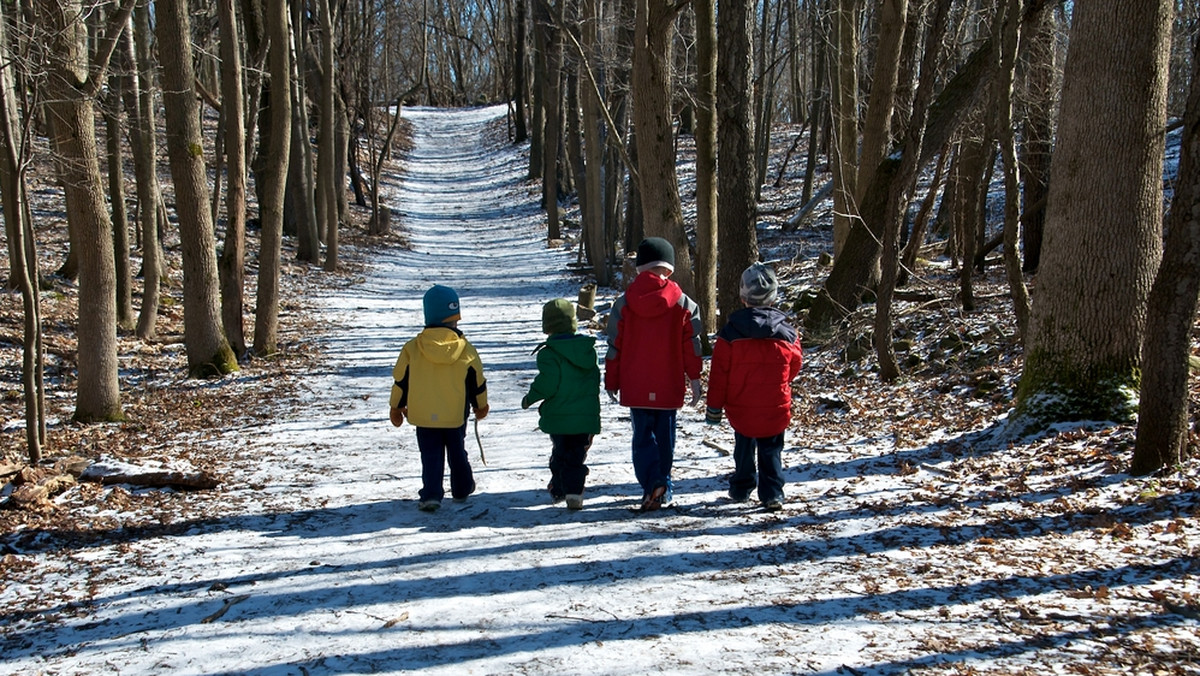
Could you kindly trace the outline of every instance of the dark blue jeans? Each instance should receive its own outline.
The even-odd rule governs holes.
[[[632,448],[632,458],[636,477],[642,489],[644,498],[660,485],[666,487],[663,503],[669,502],[672,496],[671,472],[674,453],[677,411],[673,409],[669,410],[630,408],[633,429]]]
[[[451,495],[456,499],[464,499],[475,491],[475,484],[472,471],[465,448],[466,424],[457,428],[438,428],[416,427],[416,434],[421,456],[423,486],[419,493],[420,500],[442,500],[445,494],[443,484],[445,468],[448,463],[450,470]]]
[[[550,492],[557,497],[568,495],[583,495],[586,477],[589,472],[586,463],[587,453],[592,441],[592,434],[552,434],[550,436],[553,446],[549,463],[551,473]]]
[[[781,456],[784,444],[784,434],[756,439],[735,432],[735,443],[733,452],[735,470],[729,481],[731,496],[737,499],[746,499],[757,486],[759,499],[764,503],[774,500],[782,501],[784,497],[783,490],[784,482]],[[756,473],[756,457],[758,466]]]

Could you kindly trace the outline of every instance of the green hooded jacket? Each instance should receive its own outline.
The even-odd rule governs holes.
[[[520,403],[524,409],[540,401],[544,402],[539,407],[539,428],[547,434],[595,434],[600,432],[600,375],[594,337],[578,334],[553,334],[536,349],[538,372],[528,393]]]

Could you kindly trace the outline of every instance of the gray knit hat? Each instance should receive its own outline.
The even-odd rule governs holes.
[[[777,279],[773,270],[760,262],[756,262],[747,268],[742,274],[740,288],[740,297],[748,306],[769,306],[775,301],[777,290]]]

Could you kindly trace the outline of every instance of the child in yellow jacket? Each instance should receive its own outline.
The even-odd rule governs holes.
[[[476,350],[456,327],[461,318],[458,294],[448,286],[435,285],[424,294],[423,304],[425,329],[404,345],[393,369],[394,382],[389,401],[391,423],[398,427],[407,419],[415,426],[422,464],[422,488],[419,493],[418,507],[423,511],[436,511],[444,496],[444,467],[449,464],[452,497],[458,501],[465,500],[476,488],[465,447],[466,427],[469,410],[473,410],[477,419],[483,419],[488,412],[486,385],[481,361]]]

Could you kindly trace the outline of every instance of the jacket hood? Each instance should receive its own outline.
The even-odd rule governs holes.
[[[626,306],[636,314],[647,317],[657,316],[667,312],[676,305],[682,296],[682,292],[679,286],[668,279],[651,272],[643,272],[637,276],[625,292]]]
[[[588,369],[597,367],[597,359],[595,349],[596,337],[579,334],[557,334],[546,341],[543,345],[557,354],[572,365],[582,369]]]
[[[787,314],[773,307],[747,307],[732,313],[725,327],[721,329],[719,336],[731,342],[740,339],[778,339],[793,343],[798,335],[796,331],[788,322]]]
[[[423,357],[436,364],[451,364],[458,360],[464,351],[467,342],[458,330],[447,327],[428,327],[417,336],[417,346]]]

